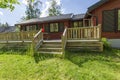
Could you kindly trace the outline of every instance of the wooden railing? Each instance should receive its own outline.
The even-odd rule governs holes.
[[[65,28],[65,29],[62,36],[62,52],[64,53],[67,41],[67,28]]]
[[[32,37],[38,32],[36,31],[28,31],[30,32],[25,31],[23,32],[14,32],[4,33],[0,33],[0,41],[30,41],[34,38]]]
[[[34,37],[32,42],[34,50],[36,50],[42,45],[43,39],[43,37],[42,28]]]
[[[70,40],[99,40],[101,37],[101,25],[97,25],[99,26],[90,27],[86,27],[76,28],[68,28],[67,31],[67,39]]]

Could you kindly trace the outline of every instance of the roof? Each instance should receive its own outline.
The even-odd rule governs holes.
[[[105,3],[109,1],[110,0],[100,0],[100,1],[96,3],[88,8],[88,12],[90,12],[99,7]]]
[[[51,16],[38,18],[28,20],[15,24],[17,25],[30,23],[43,22],[54,21],[58,20],[62,20],[71,19],[73,15],[72,13],[70,14],[65,14],[57,16]]]
[[[73,15],[72,20],[79,20],[84,18],[85,16],[85,14],[76,14],[78,15]]]
[[[0,33],[4,33],[3,32],[5,33],[10,32],[14,32],[16,28],[15,26],[10,26],[6,27],[0,27]]]
[[[41,22],[41,23],[44,22],[48,22],[52,21],[65,20],[79,20],[84,18],[85,14],[83,14],[73,15],[72,13],[70,14],[65,14],[57,16],[50,16],[46,17],[36,18],[24,21],[16,24],[17,25],[27,24]]]

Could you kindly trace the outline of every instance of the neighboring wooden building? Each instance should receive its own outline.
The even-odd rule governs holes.
[[[86,14],[80,14],[76,15],[70,14],[62,14],[64,15],[54,16],[44,17],[42,18],[32,19],[25,21],[22,22],[15,25],[20,25],[20,30],[22,31],[26,31],[41,30],[39,29],[44,28],[45,30],[44,35],[44,39],[50,40],[51,39],[61,39],[61,35],[62,35],[65,28],[66,27],[70,28],[71,26],[71,28],[76,27],[83,27],[83,19],[85,15]]]
[[[108,39],[111,43],[113,47],[119,47],[120,49],[120,0],[100,0],[100,1],[88,8],[88,10],[86,16],[88,18],[90,17],[91,19],[91,16],[94,21],[94,25],[98,24],[102,24],[102,37],[108,38]]]

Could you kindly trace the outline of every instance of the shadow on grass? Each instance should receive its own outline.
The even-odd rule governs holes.
[[[23,47],[24,45],[21,47],[20,45],[16,44],[2,44],[4,45],[0,45],[0,54],[11,54],[22,55],[26,55],[27,49],[28,51],[28,47],[27,46]]]
[[[116,58],[119,62],[120,60],[120,50],[114,49],[110,49],[112,50],[104,50],[103,52],[99,52],[85,51],[76,51],[72,52],[66,51],[65,56],[65,58],[72,62],[73,63],[79,66],[80,68],[84,62],[85,63],[89,61],[94,61],[95,60],[99,61],[112,62],[116,62]]]
[[[54,58],[61,58],[62,60],[63,56],[64,55],[58,54],[45,54],[39,53],[35,53],[34,56],[35,62],[38,63],[40,61],[46,60]]]

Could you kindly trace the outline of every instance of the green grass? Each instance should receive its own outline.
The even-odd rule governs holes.
[[[19,52],[1,52],[0,59],[0,80],[120,80],[120,50],[113,50],[109,51],[105,50],[103,53],[97,52],[70,52],[66,51],[66,53],[63,59],[63,56],[57,55],[48,55],[40,54],[42,55],[37,55],[33,57],[26,55],[22,55],[25,53]]]

